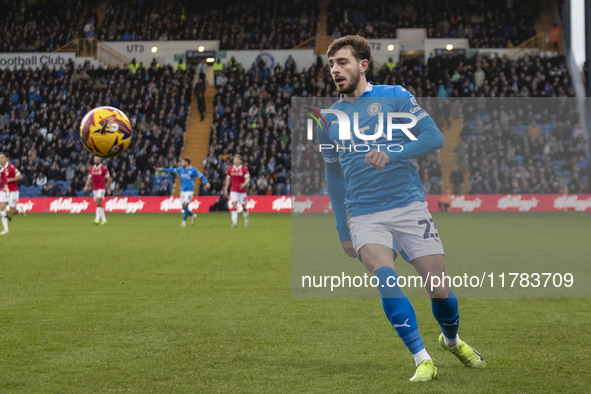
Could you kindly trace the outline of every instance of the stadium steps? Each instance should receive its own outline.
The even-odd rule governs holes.
[[[99,2],[95,9],[95,13],[96,12],[98,17],[98,21],[96,23],[96,31],[99,31],[102,27],[103,22],[106,16],[107,9],[109,5],[109,0],[104,0]]]
[[[317,33],[319,36],[322,35],[328,35],[327,23],[328,17],[328,0],[321,0],[318,5],[319,9],[318,16],[319,14],[318,21],[318,29]]]
[[[200,120],[200,114],[198,110],[197,100],[196,96],[193,96],[190,107],[184,146],[180,157],[187,157],[191,159],[191,165],[203,173],[204,168],[203,162],[207,156],[209,146],[210,134],[210,129],[213,122],[213,103],[216,90],[214,86],[207,86],[205,93],[206,110],[203,121]],[[174,195],[180,195],[180,185],[178,176],[172,190]],[[199,188],[196,184],[195,193],[197,196]]]
[[[553,0],[539,0],[539,8],[540,12],[536,20],[535,24],[536,34],[544,34],[549,37],[555,22],[553,8]]]
[[[318,55],[322,55],[326,54],[326,52],[331,42],[333,37],[328,35],[318,35],[316,41],[315,49],[315,53]]]
[[[457,164],[457,156],[454,151],[455,147],[459,142],[463,123],[462,118],[458,117],[459,118],[452,117],[449,128],[442,130],[445,141],[443,148],[439,152],[440,156],[442,176],[442,182],[443,190],[448,189],[453,190],[453,186],[450,181],[450,176]],[[466,195],[469,191],[468,173],[464,172],[464,182],[461,187],[461,193]]]
[[[318,28],[315,45],[315,53],[321,55],[325,54],[332,40],[332,36],[329,35],[328,30],[327,22],[328,16],[328,0],[321,0],[319,3],[319,13]]]
[[[514,59],[524,53],[524,50],[535,48],[542,51],[553,51],[558,50],[559,54],[565,52],[564,45],[564,38],[562,34],[559,40],[557,49],[556,50],[551,42],[551,32],[555,22],[556,22],[554,10],[554,0],[538,0],[538,5],[539,11],[535,18],[535,28],[536,34],[523,42],[518,44],[508,55],[509,59]]]

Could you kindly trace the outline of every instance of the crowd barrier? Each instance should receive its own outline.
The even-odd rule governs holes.
[[[484,194],[480,195],[453,195],[451,201],[450,212],[492,212],[515,211],[523,212],[536,211],[568,211],[584,212],[591,211],[591,194],[572,194],[567,195],[557,194]],[[248,207],[251,212],[292,212],[296,213],[313,212],[333,212],[328,195],[320,196],[248,196]],[[174,197],[139,196],[129,197],[111,197],[107,196],[102,204],[106,212],[136,213],[141,212],[179,212],[181,208],[180,197]],[[95,204],[91,197],[39,197],[35,198],[21,197],[18,204],[28,212],[75,213],[94,212]],[[189,208],[195,212],[208,212],[219,197],[215,196],[201,196],[193,198]],[[429,210],[435,212],[440,210],[438,205],[441,195],[427,195]]]
[[[449,212],[493,212],[516,211],[522,212],[537,211],[564,211],[568,210],[580,212],[591,211],[591,194],[571,194],[567,195],[559,194],[479,194],[475,195],[452,195]],[[292,204],[294,213],[311,212],[332,212],[329,198],[325,196],[296,196]],[[438,204],[441,195],[426,195],[429,210],[433,212],[441,211]]]

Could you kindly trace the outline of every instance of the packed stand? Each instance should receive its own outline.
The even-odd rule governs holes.
[[[204,172],[212,185],[212,193],[217,193],[222,189],[231,155],[238,153],[242,155],[251,175],[249,194],[263,195],[302,194],[327,194],[324,178],[324,165],[311,143],[299,143],[295,148],[294,165],[298,167],[294,178],[291,171],[292,153],[290,103],[292,97],[336,97],[337,93],[328,68],[319,58],[315,66],[300,70],[290,56],[284,64],[277,64],[271,69],[263,60],[245,70],[240,63],[232,61],[216,76],[217,92],[214,99],[214,120],[211,132],[210,145]],[[432,194],[441,190],[441,170],[438,155],[434,153],[420,158],[421,175]],[[292,180],[297,187],[292,190]]]
[[[497,109],[493,116],[487,111],[479,113],[475,108],[476,103],[486,103],[481,100],[461,102],[474,104],[465,106],[463,113],[464,127],[462,134],[462,142],[455,147],[460,164],[450,180],[454,185],[455,193],[459,192],[462,183],[468,183],[470,193],[582,193],[590,190],[586,134],[578,123],[578,113],[566,108],[563,115],[557,115],[555,109],[517,112],[517,104],[526,103],[557,105],[558,101],[543,101],[537,100],[521,101],[514,99],[502,109]],[[457,55],[444,55],[429,59],[427,75],[431,78],[417,78],[414,83],[419,91],[442,97],[499,98],[501,103],[503,98],[530,97],[574,97],[574,91],[563,56],[548,57],[525,55],[517,59],[484,55],[468,58]]]
[[[135,73],[127,68],[96,68],[88,64],[77,67],[71,62],[60,68],[3,70],[0,79],[0,149],[8,153],[16,167],[24,174],[24,179],[20,181],[21,195],[75,196],[84,194],[83,188],[87,177],[91,158],[82,145],[78,133],[80,121],[86,112],[97,106],[108,105],[120,108],[128,115],[135,129],[134,139],[130,148],[119,156],[106,162],[113,180],[112,191],[114,195],[148,195],[157,194],[165,178],[152,174],[155,167],[176,166],[182,148],[192,90],[193,72],[173,71],[172,67],[140,67]]]
[[[220,40],[220,49],[290,49],[317,35],[318,2],[310,0],[297,0],[290,2],[273,2],[262,0],[247,2],[232,0],[222,2],[211,0],[196,2],[184,0],[174,2],[157,0],[132,0],[110,1],[102,25],[98,27],[98,17],[95,10],[100,1],[67,0],[63,1],[47,0],[36,2],[0,0],[4,12],[0,18],[0,29],[3,38],[0,44],[0,52],[52,51],[78,37],[97,38],[102,41],[167,40]],[[395,38],[397,28],[426,28],[429,38],[469,38],[470,48],[503,48],[512,47],[535,35],[534,20],[531,16],[539,14],[536,0],[518,1],[456,1],[451,8],[445,3],[420,0],[407,4],[369,0],[362,2],[354,0],[332,0],[328,6],[328,31],[335,37],[350,34],[361,34],[368,38]]]
[[[237,153],[242,155],[251,174],[250,194],[292,194],[291,181],[298,184],[294,192],[300,194],[327,194],[324,181],[323,166],[311,144],[296,146],[294,162],[298,169],[296,179],[292,179],[291,168],[292,141],[291,134],[290,101],[292,97],[336,97],[337,93],[328,68],[320,58],[314,66],[307,69],[299,69],[291,57],[283,64],[277,64],[271,69],[263,60],[247,69],[233,60],[216,76],[217,93],[214,99],[214,120],[211,133],[210,145],[205,167],[205,174],[211,182],[213,194],[221,190],[231,155]],[[433,192],[441,189],[441,169],[436,153],[422,157],[419,161],[423,169],[421,176],[431,181]],[[442,115],[442,123],[447,118]]]
[[[51,0],[33,2],[29,1],[16,1],[0,0],[0,6],[2,10],[0,18],[0,52],[52,52],[76,38],[85,37],[92,34],[98,19],[94,9],[98,1],[63,0],[59,1]]]
[[[285,68],[278,64],[272,70],[262,61],[246,70],[240,63],[231,63],[216,75],[216,92],[213,111],[214,120],[211,128],[210,145],[204,171],[212,186],[212,193],[217,193],[222,189],[227,169],[231,162],[228,158],[233,154],[241,154],[252,178],[248,190],[249,194],[265,195],[276,194],[291,194],[291,161],[290,100],[293,95],[303,94],[308,76],[296,72],[295,63]]]
[[[71,64],[61,69],[3,71],[0,101],[2,136],[2,149],[8,151],[27,178],[21,183],[30,194],[61,195],[81,195],[89,159],[77,138],[78,122],[86,111],[97,105],[117,105],[130,115],[137,131],[135,141],[129,151],[108,163],[115,181],[113,185],[114,194],[169,195],[173,180],[151,172],[158,166],[175,166],[183,144],[193,76],[192,71],[175,73],[171,67],[140,67],[135,75],[129,69],[77,68]],[[263,61],[246,69],[233,61],[216,76],[217,92],[213,105],[214,119],[205,173],[212,183],[212,194],[221,191],[230,154],[241,153],[251,172],[250,194],[291,194],[291,135],[290,98],[304,96],[337,97],[328,67],[320,59],[313,68],[299,70],[294,60],[290,59],[283,65],[277,64],[271,70]],[[572,94],[569,81],[562,58],[527,57],[515,60],[485,56],[470,58],[454,55],[433,57],[426,66],[410,60],[392,68],[371,69],[368,78],[374,83],[401,84],[413,92],[445,134],[451,114],[437,107],[438,100],[427,100],[425,96],[453,97],[540,96]],[[322,162],[317,160],[317,152],[296,147],[295,158],[299,177],[296,192],[308,194],[326,194]],[[588,183],[586,157],[580,148],[584,143],[578,132],[578,140],[568,145],[567,139],[555,135],[568,153],[576,152],[579,171],[574,171],[573,163],[559,163],[567,155],[556,153],[550,166],[565,179],[565,185],[573,190],[583,190]],[[427,193],[441,193],[441,169],[437,152],[419,158],[419,172]],[[470,169],[500,164],[500,160],[480,163],[483,158],[480,145],[470,138],[471,131],[466,128],[464,135],[469,142]],[[508,189],[501,183],[490,188],[493,192]],[[487,192],[489,188],[477,186],[472,192]],[[467,181],[479,180],[468,172]],[[517,151],[517,159],[528,156]]]
[[[109,3],[104,23],[97,33],[98,40],[112,41],[153,40],[220,40],[220,49],[290,49],[316,35],[318,4],[310,0],[297,0],[289,2],[271,2],[263,0],[243,1],[210,1],[193,2],[185,0],[173,2],[167,1],[137,1],[126,0]]]
[[[426,97],[573,97],[574,93],[563,56],[534,56],[528,55],[515,59],[490,55],[481,55],[468,57],[458,54],[447,54],[430,58],[426,66],[416,59],[409,59],[395,66],[385,64],[379,68],[371,67],[368,73],[368,80],[375,84],[403,85],[419,98],[419,103],[425,107],[444,134],[449,125],[452,116],[457,117],[461,115],[458,105],[454,105],[452,111],[446,111],[437,100],[430,100]],[[580,170],[576,171],[571,160],[567,164],[566,155],[553,157],[551,165],[555,172],[563,177],[567,185],[574,184],[569,190],[584,190],[589,178],[582,174],[588,172],[587,157],[581,149],[586,143],[580,128],[570,128],[577,131],[577,141],[562,142],[566,151],[577,155],[576,166]],[[302,152],[296,150],[296,157],[301,182],[295,179],[296,190],[306,194],[324,193],[327,189],[323,183],[322,169],[314,168],[318,165],[313,159],[316,152],[312,153],[310,148]],[[437,152],[419,158],[419,172],[426,193],[438,194],[442,192],[442,172]],[[325,96],[335,96],[328,69],[324,68],[320,76],[314,77],[314,81],[324,78],[323,83],[330,87]],[[472,164],[472,169],[478,168],[483,157],[480,147],[468,160]],[[473,175],[467,167],[462,169],[464,182],[478,181],[482,174]],[[480,188],[478,185],[473,192],[493,192],[509,189],[506,187]],[[472,141],[472,148],[480,146],[476,141]],[[562,134],[557,133],[553,138],[560,139]],[[517,153],[518,159],[527,155]],[[498,165],[499,161],[493,161],[492,165]]]
[[[506,57],[484,54],[468,57],[456,54],[431,57],[428,62],[428,69],[423,72],[418,68],[413,69],[413,73],[422,72],[420,76],[412,75],[414,81],[409,81],[421,95],[443,97],[574,97],[574,90],[568,73],[565,56],[526,55],[513,59]]]
[[[467,146],[467,168],[469,176],[470,194],[488,193],[589,193],[591,170],[586,149],[585,133],[578,122],[578,113],[574,102],[506,99],[485,102],[481,100],[468,102],[464,105],[462,138]]]
[[[426,28],[428,38],[469,38],[470,48],[506,48],[515,46],[535,35],[534,16],[538,14],[538,0],[516,1],[512,0],[502,1],[489,0],[473,1],[465,0],[449,3],[424,0],[418,0],[411,2],[385,2],[377,0],[368,0],[361,2],[354,0],[332,0],[329,4],[328,32],[336,38],[351,34],[358,34],[370,38],[396,38],[396,28]]]

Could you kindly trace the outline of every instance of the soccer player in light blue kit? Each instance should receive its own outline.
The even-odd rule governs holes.
[[[181,189],[180,197],[182,206],[183,215],[183,219],[181,223],[181,227],[186,227],[186,221],[188,217],[191,217],[191,225],[195,226],[195,214],[189,209],[189,205],[193,197],[195,188],[195,178],[199,178],[205,183],[204,188],[206,190],[210,189],[210,184],[205,176],[195,168],[190,166],[190,158],[181,158],[181,167],[175,168],[158,168],[155,170],[179,174]]]
[[[414,382],[430,381],[437,376],[437,370],[422,341],[413,307],[395,280],[397,276],[394,263],[398,253],[411,263],[424,280],[431,300],[432,312],[442,331],[438,341],[443,348],[453,354],[467,367],[481,368],[486,366],[484,358],[458,337],[459,317],[457,298],[447,283],[432,288],[428,278],[445,274],[444,251],[427,205],[417,169],[417,157],[436,150],[443,146],[442,134],[431,118],[418,104],[413,96],[401,86],[370,85],[366,78],[372,51],[367,40],[359,36],[346,36],[333,41],[327,52],[331,74],[341,98],[330,109],[347,114],[353,130],[345,140],[339,133],[338,113],[328,111],[324,115],[328,127],[318,128],[320,147],[325,161],[327,185],[343,250],[349,257],[358,257],[372,274],[376,276],[385,314],[408,349],[413,354],[417,368],[415,374],[410,380]],[[388,121],[393,124],[410,123],[399,114],[396,119],[387,119],[386,114],[394,112],[415,115],[416,125],[409,130],[393,129],[391,137],[386,133]]]

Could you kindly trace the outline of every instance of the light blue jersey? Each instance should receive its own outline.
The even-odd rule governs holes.
[[[339,110],[347,114],[350,121],[350,139],[339,139],[339,123],[335,114],[325,113],[324,118],[328,127],[318,128],[318,137],[322,153],[327,165],[327,184],[332,184],[339,175],[334,166],[339,164],[344,182],[344,190],[339,186],[328,189],[333,203],[341,200],[340,193],[345,192],[344,201],[349,217],[351,217],[403,207],[417,201],[424,201],[425,197],[418,172],[417,157],[440,148],[443,144],[443,138],[440,131],[429,116],[418,104],[414,96],[401,86],[369,85],[364,94],[358,99],[351,101],[342,98],[331,106],[331,110]],[[376,149],[386,152],[391,159],[382,171],[365,164],[365,157],[369,151]],[[406,132],[399,128],[391,128],[391,138],[387,138],[388,123],[397,124],[409,123],[412,119],[402,117],[388,119],[388,113],[402,113],[414,115],[417,124]],[[343,218],[339,218],[335,210],[341,239],[346,239]],[[364,140],[354,133],[355,127],[365,136],[377,135],[375,140]],[[409,134],[417,138],[412,140]]]
[[[189,167],[186,169],[183,167],[176,168],[163,168],[163,171],[168,172],[175,173],[179,175],[181,186],[181,192],[194,192],[195,186],[195,178],[199,177],[204,181],[202,182],[208,183],[207,178],[194,167]]]

